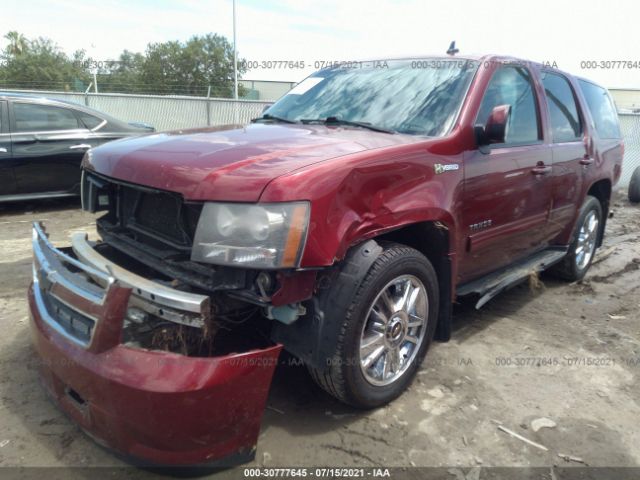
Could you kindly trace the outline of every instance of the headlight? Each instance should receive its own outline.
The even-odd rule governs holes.
[[[192,261],[252,268],[293,268],[299,266],[306,239],[309,217],[309,202],[296,202],[292,203],[259,204],[205,203],[197,225],[191,256]]]

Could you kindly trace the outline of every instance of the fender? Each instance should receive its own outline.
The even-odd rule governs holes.
[[[373,239],[364,242],[350,249],[344,260],[328,271],[326,275],[319,282],[318,291],[307,306],[307,313],[292,324],[286,325],[276,321],[270,335],[273,341],[283,344],[285,349],[312,367],[319,369],[326,367],[334,355],[346,307],[355,295],[370,268],[384,249]],[[451,338],[451,317],[452,313],[451,290],[451,257],[445,254],[434,266],[438,273],[440,289],[440,306],[435,339],[444,342]]]
[[[285,349],[311,366],[319,369],[328,366],[328,360],[334,356],[344,314],[344,305],[348,305],[360,286],[368,271],[383,250],[375,240],[369,240],[349,250],[344,260],[328,271],[326,276],[321,281],[317,294],[310,300],[306,314],[290,326],[275,322],[271,335],[273,340],[284,345]]]

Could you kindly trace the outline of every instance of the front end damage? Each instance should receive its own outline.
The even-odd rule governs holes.
[[[137,273],[108,258],[82,234],[75,235],[69,248],[56,249],[49,241],[42,225],[36,224],[33,229],[33,282],[28,293],[34,343],[41,360],[42,379],[48,392],[57,404],[92,437],[105,446],[149,464],[193,465],[198,464],[229,465],[247,461],[253,458],[271,379],[282,347],[271,341],[261,327],[266,321],[255,323],[255,307],[244,301],[222,310],[215,296],[175,281],[141,274],[147,266],[143,262],[135,263]]]

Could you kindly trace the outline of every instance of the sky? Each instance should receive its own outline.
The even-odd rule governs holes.
[[[305,62],[305,68],[279,68],[253,69],[244,75],[244,79],[299,81],[314,71],[321,62],[443,54],[453,39],[462,54],[497,53],[552,64],[565,71],[592,79],[610,88],[640,88],[640,42],[637,37],[640,3],[632,0],[610,0],[606,2],[590,0],[538,0],[531,2],[496,0],[471,1],[467,0],[320,0],[236,0],[238,55],[252,62],[282,61]],[[187,39],[193,35],[213,32],[233,38],[232,0],[99,0],[1,0],[0,35],[15,29],[29,38],[41,36],[52,38],[67,54],[81,48],[97,60],[116,59],[123,49],[144,52],[148,43]],[[609,61],[636,61],[626,69],[617,64],[587,67]],[[7,42],[1,39],[0,48]]]

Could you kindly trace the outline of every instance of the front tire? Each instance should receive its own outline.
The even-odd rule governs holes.
[[[554,270],[558,276],[568,281],[578,281],[583,279],[592,263],[597,248],[601,227],[603,213],[602,212],[602,207],[598,199],[592,196],[587,196],[579,214],[574,234],[574,238],[564,259]]]
[[[335,355],[324,369],[309,368],[311,375],[318,384],[329,393],[345,403],[362,408],[371,408],[383,405],[398,397],[410,384],[424,357],[433,338],[438,317],[439,295],[437,276],[429,260],[417,250],[398,244],[387,244],[366,274],[350,304],[343,306],[344,316]]]

